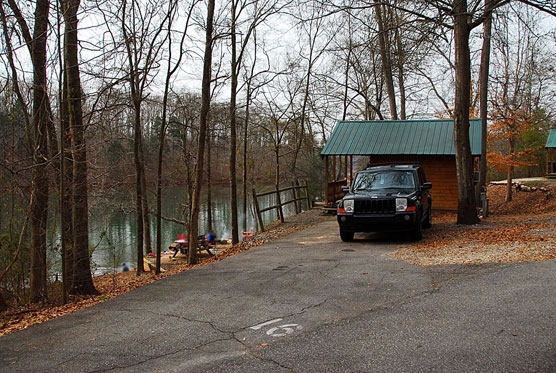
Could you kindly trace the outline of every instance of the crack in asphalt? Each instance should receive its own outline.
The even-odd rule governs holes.
[[[291,372],[295,372],[294,368],[290,367],[287,366],[275,360],[270,358],[264,357],[255,353],[250,347],[250,346],[245,343],[241,340],[235,336],[235,332],[234,335],[234,339],[244,347],[244,351],[254,358],[265,362],[269,362],[276,365],[277,366],[290,371]]]
[[[318,267],[313,270],[318,273],[323,277],[328,277],[330,271],[332,271],[338,268],[340,265],[341,264],[339,260],[338,260],[335,265],[330,268],[322,269],[323,270],[318,269]]]
[[[172,317],[190,322],[194,322],[208,325],[214,330],[228,336],[225,338],[217,338],[195,346],[180,348],[176,350],[150,357],[132,364],[121,366],[114,366],[109,368],[92,371],[95,372],[108,372],[118,369],[131,368],[139,366],[148,362],[173,355],[185,351],[191,351],[208,346],[215,343],[220,342],[234,341],[238,343],[242,346],[244,351],[255,359],[271,363],[279,367],[287,370],[291,372],[295,372],[294,368],[285,365],[273,359],[262,356],[253,351],[251,347],[237,336],[237,334],[246,330],[253,325],[246,326],[233,331],[223,330],[211,321],[194,319],[178,315],[166,313],[160,313],[145,309],[121,309],[118,311],[131,312],[136,312],[138,311],[151,313],[157,316]],[[299,311],[277,317],[279,318],[286,318],[302,314],[310,310],[321,306],[330,299],[326,299],[318,303],[304,307]],[[79,356],[77,355],[63,362],[67,363]],[[262,322],[270,321],[268,320]]]

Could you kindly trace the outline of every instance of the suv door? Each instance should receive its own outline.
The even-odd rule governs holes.
[[[419,167],[417,170],[418,182],[419,182],[418,189],[419,200],[420,200],[422,207],[422,221],[429,218],[428,213],[430,212],[431,204],[431,200],[430,189],[424,189],[423,187],[426,182],[426,177],[423,168]]]

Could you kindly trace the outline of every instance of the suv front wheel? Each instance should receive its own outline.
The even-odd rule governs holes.
[[[419,219],[417,223],[411,232],[411,238],[415,241],[420,241],[423,237],[423,230],[422,224],[420,220]]]
[[[347,232],[340,228],[340,236],[342,241],[345,242],[349,242],[353,241],[354,236],[354,232]]]

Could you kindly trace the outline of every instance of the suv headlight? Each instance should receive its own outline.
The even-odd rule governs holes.
[[[407,204],[408,202],[406,198],[396,198],[396,211],[399,212],[405,212],[407,208]]]
[[[349,200],[349,199],[343,201],[344,208],[346,213],[353,213],[354,211],[354,200]]]

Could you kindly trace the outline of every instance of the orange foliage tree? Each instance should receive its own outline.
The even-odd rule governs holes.
[[[507,182],[506,201],[512,200],[512,176],[514,167],[534,165],[537,161],[535,153],[537,149],[532,147],[517,150],[516,145],[525,132],[534,128],[535,122],[533,116],[529,114],[524,110],[519,108],[514,108],[504,100],[500,100],[500,105],[495,105],[492,115],[493,121],[488,129],[488,145],[487,158],[489,165],[502,172],[505,172],[507,176]],[[495,143],[502,146],[494,146]]]

